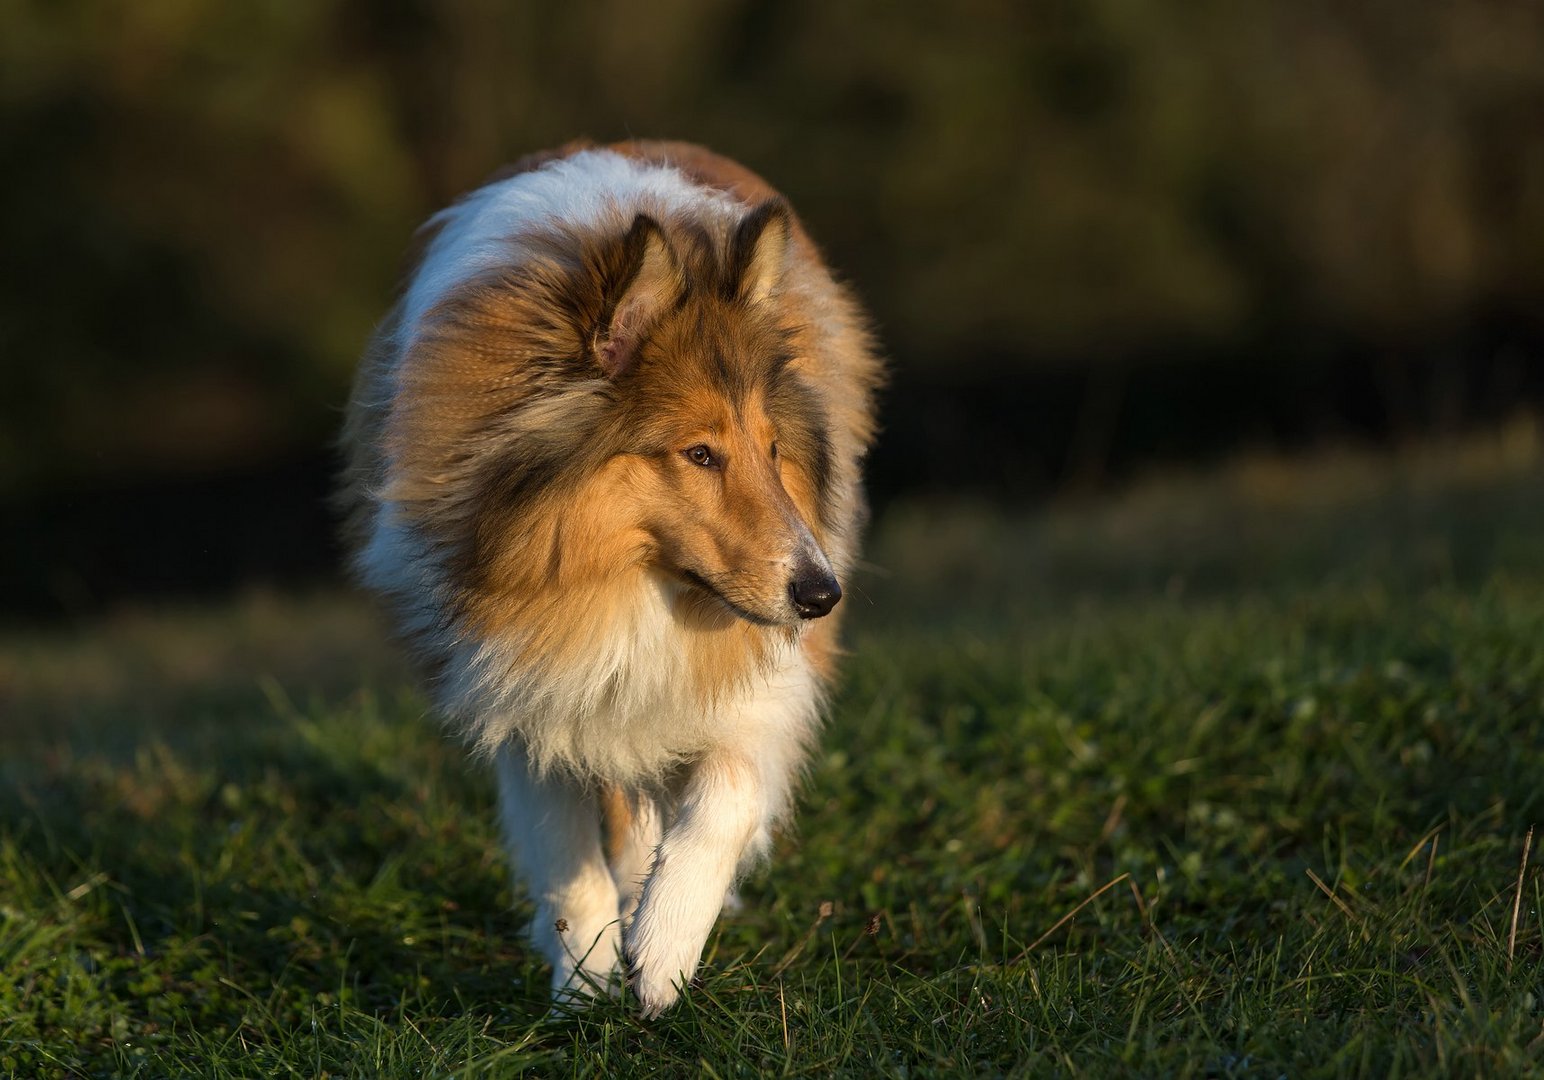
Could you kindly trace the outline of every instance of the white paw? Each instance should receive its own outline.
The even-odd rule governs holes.
[[[655,1019],[678,1001],[681,995],[681,984],[660,976],[660,972],[643,969],[636,969],[630,980],[630,989],[637,1002],[640,1015],[646,1019]]]
[[[616,921],[578,930],[563,919],[554,920],[555,947],[549,944],[548,951],[552,964],[552,994],[555,1009],[559,1011],[583,1006],[596,996],[616,994],[620,983],[620,931]]]
[[[697,969],[704,940],[693,934],[672,933],[654,924],[645,906],[640,912],[627,933],[625,961],[630,988],[644,1017],[652,1019],[676,1003]]]

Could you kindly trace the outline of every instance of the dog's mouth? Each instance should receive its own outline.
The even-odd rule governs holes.
[[[778,621],[759,614],[748,609],[732,600],[720,589],[702,575],[692,570],[683,568],[678,572],[685,582],[710,596],[717,601],[732,614],[755,625],[765,627],[775,627],[781,625]]]

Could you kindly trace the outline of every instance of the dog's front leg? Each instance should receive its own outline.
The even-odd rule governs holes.
[[[769,791],[756,764],[736,753],[718,750],[695,764],[682,792],[676,817],[665,833],[625,942],[632,986],[644,1015],[654,1017],[677,1000],[680,986],[691,979],[743,853],[766,821]]]
[[[654,796],[647,793],[636,793],[629,797],[616,788],[604,795],[608,859],[619,896],[619,913],[624,928],[628,925],[639,901],[644,883],[652,869],[662,830],[661,810]]]
[[[536,775],[517,746],[500,750],[496,762],[500,816],[512,859],[537,908],[531,928],[532,940],[552,966],[552,987],[555,1000],[577,1000],[608,989],[614,978],[619,955],[618,894],[602,848],[597,794],[576,781],[557,774]]]

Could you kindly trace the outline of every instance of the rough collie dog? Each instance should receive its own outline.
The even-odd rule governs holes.
[[[872,394],[880,371],[858,305],[832,277],[786,203],[760,178],[733,162],[688,144],[637,142],[597,148],[578,144],[527,159],[427,222],[416,267],[365,355],[348,412],[343,494],[359,579],[388,602],[401,632],[424,662],[439,710],[495,761],[501,818],[515,866],[537,907],[532,931],[560,1000],[616,989],[625,975],[645,1015],[671,1006],[690,977],[737,872],[766,851],[814,732],[836,650],[834,617],[865,513],[858,466],[873,436]]]

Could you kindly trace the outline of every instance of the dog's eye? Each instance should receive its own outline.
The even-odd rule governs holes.
[[[716,468],[720,466],[720,461],[707,445],[699,444],[687,449],[684,453],[693,463],[703,467]]]
[[[775,441],[771,443],[770,450],[770,454],[773,459],[776,459],[778,455],[778,446]]]

